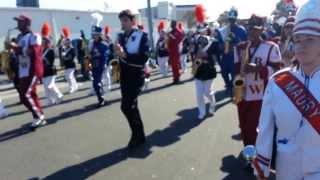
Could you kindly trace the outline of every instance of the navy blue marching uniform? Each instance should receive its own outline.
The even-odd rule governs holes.
[[[108,45],[104,42],[102,38],[99,38],[101,39],[97,41],[93,41],[93,45],[90,51],[92,68],[93,83],[93,87],[96,93],[98,100],[99,104],[98,105],[100,106],[104,104],[104,100],[101,93],[103,91],[102,86],[102,78],[105,68],[105,66],[108,60],[109,54],[109,49]],[[103,30],[99,27],[97,31]]]
[[[120,61],[121,74],[120,75],[120,82],[122,98],[121,103],[121,109],[128,121],[132,132],[132,136],[128,147],[133,146],[145,141],[144,129],[140,114],[138,107],[138,97],[143,88],[144,82],[144,66],[148,59],[149,44],[148,43],[148,37],[146,33],[138,30],[134,29],[129,33],[120,33],[118,36],[118,43],[122,46],[123,50],[126,54],[126,58],[121,58]]]

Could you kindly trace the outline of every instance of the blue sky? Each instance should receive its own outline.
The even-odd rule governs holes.
[[[233,6],[238,8],[240,17],[248,17],[253,13],[268,16],[275,7],[275,4],[280,0],[168,0],[176,4],[196,4],[200,3],[204,5],[207,10],[207,14],[213,18],[217,17],[220,13],[231,8]],[[105,4],[108,4],[109,8],[107,9],[110,11],[119,11],[123,9],[131,9],[135,11],[139,8],[146,7],[147,0],[40,0],[40,6],[43,8],[66,9],[87,10],[91,9],[91,10],[95,9],[104,10]],[[0,7],[15,7],[15,0],[0,0]],[[151,0],[152,5],[156,5],[160,1],[164,0]],[[299,5],[308,0],[294,0]]]

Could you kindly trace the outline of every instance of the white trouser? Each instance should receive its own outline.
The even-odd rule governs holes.
[[[56,76],[48,76],[43,78],[43,82],[45,93],[46,96],[50,103],[56,103],[63,95],[58,88],[55,83]]]
[[[214,92],[211,88],[211,87],[213,80],[209,80],[203,81],[196,79],[195,80],[195,84],[197,101],[199,114],[201,116],[205,116],[206,112],[205,96],[206,97],[207,97],[210,103],[210,105],[214,106],[215,102],[215,99]]]
[[[320,180],[320,170],[317,172],[319,173],[305,174],[303,172],[301,151],[287,152],[279,152],[278,150],[277,154],[276,163],[276,180]],[[318,158],[320,157],[316,157],[314,158]]]
[[[3,104],[1,98],[0,101],[0,118],[3,118],[7,116],[8,114]]]
[[[158,57],[158,61],[160,72],[163,76],[167,76],[168,72],[168,61],[169,57],[167,56],[163,57]]]
[[[181,54],[180,58],[182,59],[180,60],[181,66],[181,70],[184,72],[186,72],[187,66],[187,54]]]
[[[112,66],[111,65],[107,66],[104,70],[102,79],[103,87],[104,91],[107,92],[109,90],[111,90],[112,80],[111,74],[112,70]]]
[[[71,93],[77,90],[78,89],[78,85],[74,75],[75,71],[75,68],[67,68],[69,69],[65,69],[65,79],[67,80],[69,87],[69,92]]]

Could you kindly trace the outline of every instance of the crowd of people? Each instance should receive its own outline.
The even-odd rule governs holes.
[[[147,33],[141,28],[136,27],[134,14],[129,10],[125,10],[119,13],[122,30],[114,41],[109,37],[110,27],[102,28],[99,23],[92,26],[91,39],[87,40],[83,32],[75,48],[72,44],[69,28],[63,27],[61,38],[56,46],[59,50],[59,57],[64,68],[65,78],[69,86],[69,94],[78,91],[79,86],[75,77],[76,65],[76,56],[79,61],[82,78],[92,80],[92,89],[90,93],[97,96],[97,107],[103,107],[107,102],[103,96],[110,89],[113,82],[119,82],[121,90],[121,110],[127,119],[132,132],[128,147],[135,148],[145,143],[146,139],[143,124],[138,106],[138,96],[149,81],[148,63],[154,65],[150,60],[151,54],[155,54],[155,58],[161,75],[166,78],[172,70],[172,85],[181,84],[181,74],[186,73],[188,62],[191,62],[191,72],[194,78],[196,100],[198,108],[198,120],[204,119],[209,115],[214,115],[216,102],[212,82],[217,76],[216,66],[220,66],[221,74],[225,84],[225,91],[233,100],[237,108],[241,138],[244,146],[255,145],[257,154],[252,163],[247,164],[247,168],[253,167],[258,179],[266,179],[270,173],[272,157],[275,157],[276,178],[293,180],[308,179],[313,180],[320,179],[320,162],[318,157],[320,153],[320,122],[319,97],[320,65],[318,48],[320,44],[320,0],[310,0],[298,10],[293,1],[288,1],[283,23],[278,23],[279,18],[269,23],[266,17],[253,14],[243,25],[238,24],[238,10],[234,8],[227,12],[228,23],[220,27],[213,27],[208,23],[203,6],[197,5],[195,9],[196,28],[185,33],[181,24],[175,21],[171,22],[170,29],[166,28],[165,21],[160,21],[158,28],[159,38],[156,43],[156,52],[150,54],[150,46]],[[13,19],[17,20],[17,27],[21,34],[6,44],[10,56],[11,67],[16,75],[12,80],[20,96],[20,100],[32,113],[34,119],[31,124],[32,130],[47,123],[36,91],[36,87],[39,81],[43,82],[46,97],[50,104],[60,103],[63,99],[63,95],[55,84],[57,69],[55,65],[55,53],[50,36],[50,27],[46,22],[43,26],[41,36],[32,32],[30,28],[31,20],[28,16],[22,15]],[[0,116],[7,116],[6,112],[0,100]],[[111,70],[118,68],[120,75],[118,80],[113,80],[117,72]],[[205,97],[209,100],[210,105],[207,113]]]

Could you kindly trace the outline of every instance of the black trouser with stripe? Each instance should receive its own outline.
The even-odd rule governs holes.
[[[138,97],[142,90],[142,88],[144,84],[144,72],[142,68],[133,67],[123,64],[121,64],[121,74],[120,81],[122,98],[121,103],[121,110],[126,117],[127,119],[132,132],[132,138],[144,136],[144,129],[140,113],[138,106]]]

